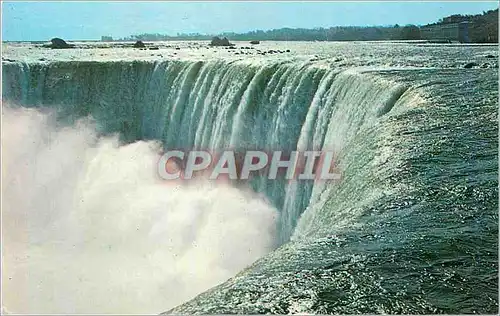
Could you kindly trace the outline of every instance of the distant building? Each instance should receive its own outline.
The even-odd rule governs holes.
[[[464,43],[468,43],[470,42],[469,31],[469,25],[470,23],[466,21],[459,23],[459,42]]]
[[[101,41],[105,42],[112,41],[113,41],[113,38],[110,36],[101,36]]]
[[[466,43],[470,42],[469,35],[469,29],[470,23],[466,21],[465,22],[431,25],[424,26],[420,28],[421,38],[426,40],[439,41],[457,41],[462,43]]]

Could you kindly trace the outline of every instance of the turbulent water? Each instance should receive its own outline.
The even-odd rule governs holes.
[[[202,44],[192,43],[178,51],[166,46],[155,53],[124,48],[87,48],[56,53],[27,45],[3,47],[9,61],[3,61],[3,100],[15,109],[4,109],[3,168],[4,263],[3,287],[14,289],[4,296],[5,308],[16,312],[162,312],[229,278],[234,277],[173,309],[171,313],[497,313],[498,304],[498,131],[497,46],[434,46],[398,43],[287,43],[293,52],[266,56],[247,53],[244,57],[221,49],[206,49]],[[256,178],[247,187],[206,183],[167,186],[147,172],[163,147],[181,149],[334,150],[343,179],[334,182],[274,181]],[[53,116],[16,107],[50,109]],[[462,69],[465,62],[476,61],[481,67]],[[284,48],[282,43],[265,43],[270,47]],[[91,116],[91,123],[80,120]]]

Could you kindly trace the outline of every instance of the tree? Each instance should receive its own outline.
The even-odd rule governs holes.
[[[403,27],[400,34],[401,34],[401,39],[406,40],[417,40],[421,39],[420,30],[420,28],[414,25],[405,25],[407,26]]]

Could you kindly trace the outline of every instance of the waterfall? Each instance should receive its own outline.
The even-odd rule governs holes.
[[[97,62],[77,61],[27,64],[18,62],[4,64],[3,99],[26,106],[56,108],[62,122],[70,123],[84,116],[92,116],[102,134],[119,133],[123,142],[132,142],[138,140],[160,140],[165,148],[216,150],[228,148],[239,150],[247,149],[292,151],[317,150],[332,150],[339,158],[359,130],[376,123],[378,118],[389,111],[406,90],[404,86],[374,76],[360,70],[341,71],[332,67],[311,62],[277,61],[226,61],[168,60],[170,61]],[[281,244],[290,239],[303,211],[314,206],[319,200],[322,193],[336,183],[293,180],[289,182],[255,179],[250,184],[255,191],[265,194],[281,214],[278,226]],[[343,163],[339,159],[340,172]]]
[[[398,52],[402,67],[387,69],[368,66],[378,64],[364,54],[352,57],[366,66],[353,68],[328,59],[280,58],[213,59],[193,57],[159,60],[16,62],[3,61],[3,102],[21,106],[5,121],[10,131],[2,141],[6,168],[2,170],[4,209],[11,211],[3,219],[8,232],[6,266],[2,281],[10,287],[6,308],[13,311],[42,306],[95,312],[86,302],[97,301],[95,309],[108,308],[113,312],[169,312],[175,314],[265,313],[367,314],[495,313],[498,308],[498,97],[498,73],[492,68],[462,69],[438,62],[431,68],[422,68],[427,59],[479,58],[483,47],[432,47],[409,44],[367,45],[348,43],[345,51],[373,49],[374,55],[390,47]],[[340,180],[270,180],[263,176],[229,183],[165,182],[145,172],[165,149],[221,151],[225,149],[292,152],[309,150],[333,153]],[[38,128],[40,110],[49,108],[56,118]],[[408,55],[419,61],[415,68],[409,68]],[[70,215],[53,221],[59,214]],[[23,286],[30,291],[15,290]]]

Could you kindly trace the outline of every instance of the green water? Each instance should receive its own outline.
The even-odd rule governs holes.
[[[89,57],[92,51],[84,51],[80,61],[69,51],[59,60],[42,63],[21,59],[23,50],[13,50],[12,56],[21,60],[4,67],[4,99],[26,106],[52,106],[61,110],[61,117],[73,119],[92,114],[103,133],[119,132],[126,143],[141,139],[159,139],[167,147],[223,148],[232,145],[262,149],[294,149],[299,143],[308,149],[335,149],[343,179],[338,183],[298,184],[292,192],[283,182],[254,184],[253,189],[264,194],[280,212],[278,248],[229,280],[169,311],[173,313],[249,313],[318,313],[322,314],[393,313],[498,313],[498,82],[497,59],[485,59],[497,46],[435,46],[382,43],[281,43],[300,53],[292,58],[279,57],[266,59],[256,58],[199,59],[135,60],[131,53],[119,60]],[[491,68],[463,69],[464,63],[472,60],[489,61]],[[112,57],[127,53],[114,48]],[[319,54],[318,60],[310,60],[310,54]]]
[[[229,281],[170,312],[231,313],[287,313],[291,312],[356,314],[361,313],[498,313],[498,127],[497,73],[456,70],[379,71],[378,75],[412,85],[425,100],[420,107],[398,106],[380,122],[358,134],[341,159],[344,163],[344,183],[332,189],[323,206],[303,215],[293,243],[287,244]]]

